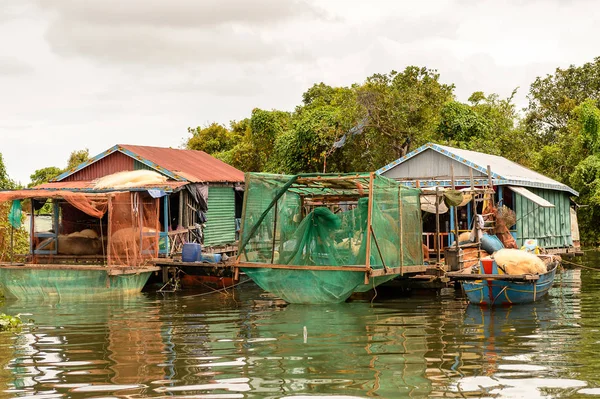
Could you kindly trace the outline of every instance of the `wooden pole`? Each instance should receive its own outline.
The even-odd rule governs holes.
[[[11,265],[14,261],[14,228],[11,223],[10,243],[10,259]]]
[[[454,223],[455,235],[455,242],[457,250],[458,252],[459,248],[459,231],[458,226],[457,207],[453,206]],[[453,190],[455,190],[455,181],[454,168],[452,164],[450,165],[451,171],[451,185]]]
[[[440,227],[439,201],[439,188],[440,187],[436,186],[436,195],[435,199],[436,211],[436,233],[435,237],[436,255],[437,258],[436,261],[438,264],[441,262],[441,258]]]
[[[487,165],[487,171],[488,179],[490,190],[494,191],[493,186],[493,182],[491,169],[490,165]],[[491,195],[491,202],[493,209],[495,206],[495,200],[494,195]]]
[[[111,252],[112,234],[112,201],[113,195],[109,195],[108,197],[107,220],[108,225],[107,246],[107,265],[111,266],[112,262]]]
[[[35,246],[34,248],[35,234],[35,219],[34,204],[34,200],[32,197],[30,200],[31,209],[30,224],[30,254],[34,255]]]
[[[365,274],[365,284],[369,284],[369,272],[371,268],[370,262],[371,250],[371,235],[373,200],[373,193],[374,173],[372,172],[370,173],[369,182],[368,205],[367,226],[367,230],[365,236],[367,240],[366,245],[366,267],[367,271]]]
[[[178,229],[182,227],[184,227],[183,224],[183,203],[184,197],[183,199],[184,194],[184,190],[181,190],[179,193],[179,200],[178,219]]]
[[[271,263],[274,263],[274,256],[276,239],[277,223],[278,206],[278,202],[276,202],[273,209],[274,209],[274,218],[273,227],[272,248],[272,252]]]
[[[403,212],[402,191],[401,186],[399,186],[398,204],[399,220],[399,244],[400,256],[401,276],[404,272],[404,257],[403,234]]]
[[[239,243],[243,241],[243,237],[245,226],[246,211],[248,194],[249,184],[249,179],[245,178],[244,193],[242,205],[242,211],[240,229],[239,237],[238,242],[238,252],[236,260],[238,262],[240,261],[241,255]],[[237,267],[233,277],[236,282],[239,277],[239,270]]]

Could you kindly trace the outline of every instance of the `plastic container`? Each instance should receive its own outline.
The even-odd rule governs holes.
[[[201,259],[203,262],[212,263],[220,263],[222,260],[222,256],[221,254],[209,253],[204,253],[206,254],[201,254]]]
[[[202,256],[201,245],[197,243],[184,243],[182,251],[182,262],[196,262],[200,260]]]
[[[490,235],[484,234],[481,238],[481,248],[485,250],[490,255],[499,250],[504,248],[504,246],[498,237],[494,235]]]

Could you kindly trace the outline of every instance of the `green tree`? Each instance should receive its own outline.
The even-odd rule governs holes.
[[[52,166],[36,170],[33,174],[30,175],[31,182],[28,185],[28,187],[33,187],[47,182],[56,177],[64,172],[64,170],[57,167]]]
[[[587,99],[592,99],[597,103],[600,99],[600,57],[596,57],[594,61],[580,66],[572,65],[565,69],[557,68],[554,73],[545,77],[537,77],[531,85],[528,97],[529,103],[527,110],[526,123],[528,128],[538,134],[542,144],[547,145],[560,140],[560,136],[566,133],[567,127],[573,111],[577,106]]]
[[[4,163],[2,154],[0,152],[0,190],[5,190],[12,189],[16,188],[16,183],[11,179],[9,177]]]
[[[374,170],[406,154],[410,147],[415,147],[439,138],[437,130],[440,119],[440,112],[445,103],[453,99],[454,85],[440,84],[438,71],[411,66],[400,73],[393,71],[388,74],[375,74],[368,78],[364,84],[357,88],[357,101],[368,120],[364,135],[357,136],[354,141],[359,145],[353,149],[356,155],[352,166],[355,170]]]
[[[217,123],[213,123],[205,127],[188,128],[188,132],[193,136],[186,141],[186,148],[189,149],[203,151],[211,155],[230,150],[236,143],[240,137],[228,129],[224,126]]]
[[[72,151],[68,159],[67,164],[65,171],[70,170],[85,162],[89,160],[90,156],[89,155],[89,149],[85,148],[86,149]]]

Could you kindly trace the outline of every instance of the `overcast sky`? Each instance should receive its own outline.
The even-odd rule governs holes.
[[[253,108],[292,110],[301,100],[301,94],[314,83],[323,82],[330,85],[346,85],[363,81],[367,76],[416,65],[437,69],[444,83],[456,83],[456,97],[463,102],[475,90],[507,96],[519,86],[518,103],[525,106],[528,87],[535,77],[553,72],[555,68],[588,62],[600,54],[597,43],[600,24],[595,2],[583,0],[508,1],[462,0],[419,1],[381,0],[138,0],[5,0],[0,3],[0,146],[10,177],[26,184],[32,171],[47,166],[65,167],[69,152],[88,147],[92,156],[118,143],[179,147],[187,137],[186,127],[240,119],[249,116]]]

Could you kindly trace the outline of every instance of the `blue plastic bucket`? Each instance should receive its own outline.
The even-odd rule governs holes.
[[[182,251],[182,262],[195,262],[201,260],[201,245],[197,243],[184,243]]]

